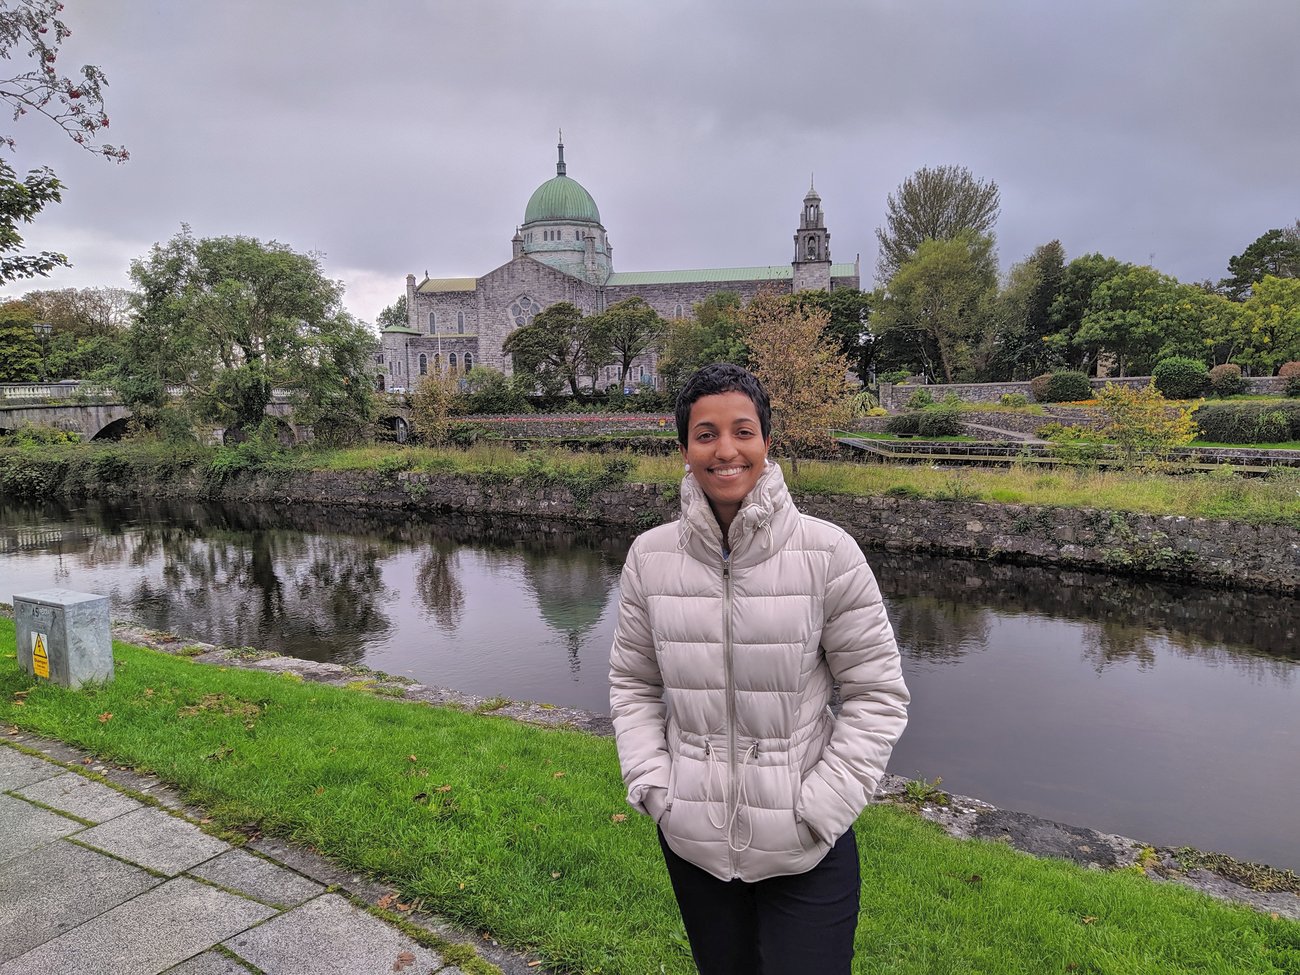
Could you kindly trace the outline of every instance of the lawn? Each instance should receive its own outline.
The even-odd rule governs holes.
[[[107,686],[73,693],[30,678],[16,666],[13,621],[0,619],[0,720],[92,751],[106,759],[155,773],[210,810],[214,829],[259,831],[296,838],[345,865],[383,878],[428,907],[516,947],[532,948],[557,969],[585,973],[685,973],[692,970],[651,824],[625,806],[612,741],[570,731],[540,729],[503,719],[402,702],[257,672],[215,667],[116,643],[117,678]],[[1300,926],[1124,872],[1106,874],[1022,855],[995,844],[955,841],[902,807],[877,806],[857,822],[864,877],[856,972],[902,975],[1071,972],[1177,975],[1181,973],[1300,973]]]

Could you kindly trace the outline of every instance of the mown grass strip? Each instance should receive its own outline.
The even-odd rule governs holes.
[[[554,967],[584,973],[690,972],[691,967],[651,824],[625,807],[613,744],[608,740],[433,707],[408,705],[338,688],[291,681],[269,674],[212,667],[116,643],[117,677],[109,686],[74,693],[33,681],[16,666],[13,622],[0,619],[0,720],[69,742],[111,760],[155,773],[209,809],[218,826],[290,835],[353,869],[371,872],[431,908],[511,945],[533,948]],[[910,812],[874,806],[858,822],[864,877],[857,973],[979,973],[1300,973],[1300,925],[1226,905],[1131,874],[1101,874],[1021,855],[996,845],[952,840]]]

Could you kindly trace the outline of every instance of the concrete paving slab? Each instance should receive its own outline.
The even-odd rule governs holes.
[[[0,794],[0,864],[63,837],[86,828],[81,824],[18,799]]]
[[[55,939],[46,942],[0,965],[1,975],[157,975],[275,913],[273,909],[185,878],[177,877],[89,921]]]
[[[28,755],[9,747],[0,747],[0,792],[7,792],[61,774],[65,774],[65,769],[39,758]]]
[[[55,841],[0,866],[0,962],[7,961],[158,885],[161,881],[144,871],[68,842]]]
[[[426,975],[444,967],[438,954],[418,944],[398,930],[354,906],[341,896],[326,894],[224,942],[224,946],[269,975],[367,975],[393,972],[405,952],[411,956],[408,964],[400,969],[410,975]],[[1,968],[0,975],[9,975]]]
[[[208,951],[168,970],[166,975],[249,975],[250,970],[226,956],[215,951]]]
[[[204,833],[192,824],[154,808],[145,807],[89,829],[77,836],[78,841],[113,854],[126,860],[171,876],[179,874],[231,848],[228,844]]]
[[[323,886],[243,850],[232,849],[190,870],[190,874],[253,898],[264,903],[285,907],[294,907],[325,891]]]
[[[102,823],[142,807],[141,803],[103,784],[74,773],[66,773],[13,791],[19,796],[96,824]]]

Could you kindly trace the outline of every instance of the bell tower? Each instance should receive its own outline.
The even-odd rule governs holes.
[[[831,261],[829,249],[829,233],[825,226],[820,197],[810,181],[810,189],[804,199],[798,230],[794,237],[795,247],[793,266],[793,290],[831,290]]]

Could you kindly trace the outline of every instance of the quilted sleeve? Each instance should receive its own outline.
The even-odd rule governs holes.
[[[634,543],[621,574],[618,620],[610,656],[611,713],[623,779],[628,788],[627,800],[635,808],[659,820],[666,803],[670,764],[666,735],[666,705],[663,699],[663,685],[638,570],[637,550]]]
[[[899,652],[876,580],[857,543],[842,534],[831,555],[826,593],[822,649],[833,677],[840,682],[843,705],[822,758],[804,780],[796,811],[802,820],[825,841],[833,841],[847,830],[873,796],[893,748],[905,727],[910,696],[904,683]]]

